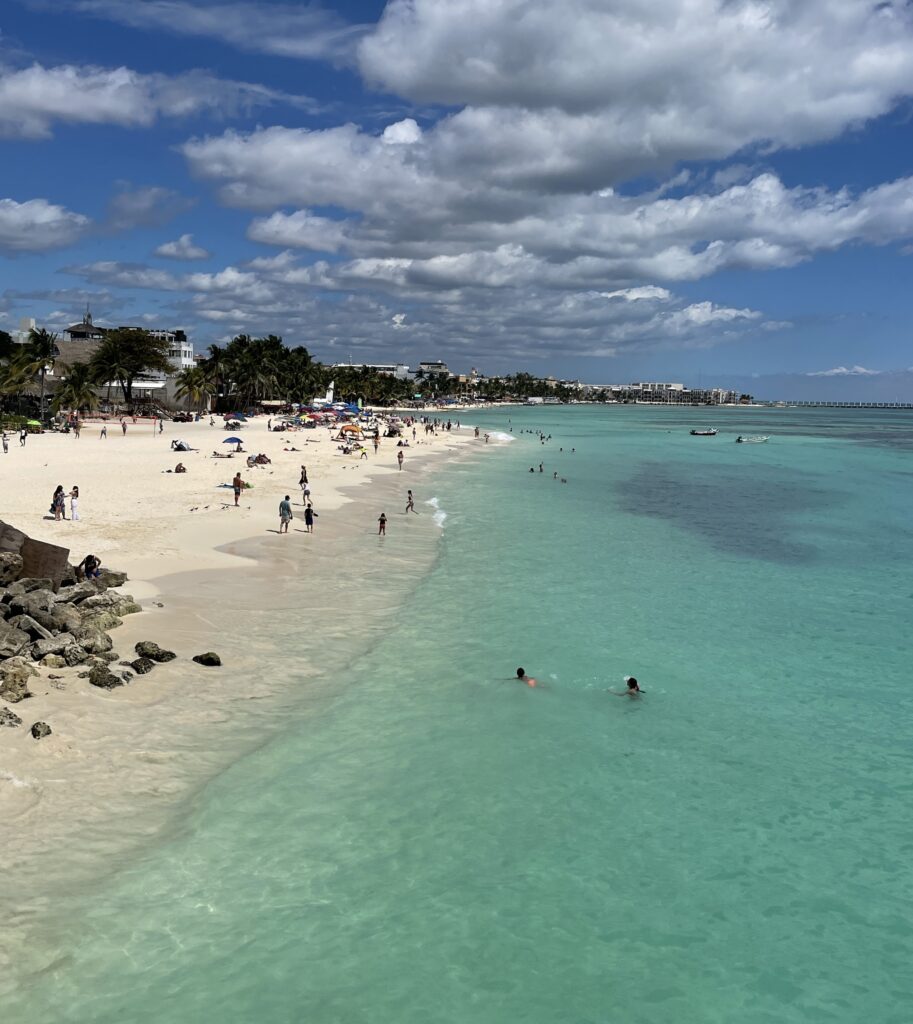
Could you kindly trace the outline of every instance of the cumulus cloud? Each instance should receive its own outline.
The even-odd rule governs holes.
[[[72,0],[71,7],[79,12],[100,17],[142,30],[158,30],[172,34],[216,39],[242,50],[298,58],[327,58],[336,60],[346,58],[368,26],[348,24],[336,14],[314,3],[298,4],[280,4],[253,2],[219,3],[188,2],[184,0],[133,0],[126,4],[121,0]]]
[[[8,198],[0,200],[0,249],[15,252],[36,252],[65,247],[73,243],[87,231],[90,225],[89,218],[43,199],[33,199],[20,203]]]
[[[35,62],[31,67],[16,69],[0,67],[0,135],[38,139],[50,137],[55,122],[78,124],[112,124],[127,127],[147,127],[162,117],[183,117],[204,112],[217,116],[229,116],[278,102],[310,103],[302,98],[290,97],[260,85],[223,80],[202,71],[193,71],[173,76],[161,74],[141,74],[126,67],[106,68],[89,65],[62,65],[47,68]]]
[[[876,376],[884,371],[869,369],[859,365],[850,367],[840,366],[826,370],[810,372],[805,376],[814,377],[835,377],[858,376]]]
[[[290,214],[276,212],[269,217],[255,220],[250,226],[247,233],[251,240],[279,246],[287,246],[325,252],[335,252],[342,248],[345,241],[345,226],[338,221],[315,215],[306,210],[300,210]]]
[[[192,234],[187,233],[181,235],[178,239],[159,245],[154,251],[156,256],[183,261],[189,261],[206,259],[211,255],[206,249],[194,244]]]

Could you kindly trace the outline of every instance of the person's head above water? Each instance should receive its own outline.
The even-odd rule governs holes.
[[[626,677],[625,680],[628,690],[640,692],[640,690],[637,679],[633,677]]]
[[[522,667],[518,667],[516,671],[517,677],[521,679],[525,677],[525,671]]]

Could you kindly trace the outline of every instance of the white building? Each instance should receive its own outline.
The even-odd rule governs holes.
[[[408,379],[410,375],[408,365],[401,363],[376,364],[364,363],[351,363],[338,363],[332,364],[332,368],[356,368],[354,369],[366,368],[381,374],[389,375],[401,380]]]

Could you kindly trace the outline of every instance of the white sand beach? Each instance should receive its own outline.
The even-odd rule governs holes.
[[[320,579],[320,590],[307,605],[308,625],[323,652],[313,665],[295,665],[296,676],[311,676],[318,694],[320,678],[352,653],[354,642],[369,643],[389,611],[387,595],[403,589],[423,562],[430,563],[439,532],[430,515],[402,517],[407,487],[420,491],[428,469],[456,452],[486,449],[469,428],[425,437],[422,427],[404,450],[388,437],[365,458],[341,454],[328,428],[271,434],[265,417],[251,419],[241,432],[244,452],[225,459],[213,456],[233,451],[221,422],[167,423],[160,435],[149,421],[129,425],[125,436],[114,422],[101,440],[98,425],[88,424],[78,439],[71,433],[30,436],[24,449],[15,437],[0,464],[3,519],[37,539],[68,546],[74,563],[90,552],[131,578],[122,589],[144,607],[111,632],[117,653],[129,660],[139,639],[151,639],[176,652],[179,658],[115,691],[99,690],[77,676],[80,668],[40,669],[30,686],[34,696],[13,706],[24,726],[0,730],[0,839],[7,869],[24,884],[0,898],[0,915],[12,926],[0,943],[0,969],[12,953],[17,929],[52,905],[55,876],[89,883],[112,848],[127,852],[164,827],[170,808],[241,751],[263,741],[277,725],[283,682],[274,648],[260,640],[256,622],[285,600],[299,600],[303,581]],[[47,510],[56,484],[80,487],[79,521],[55,522]],[[355,637],[341,627],[340,602],[350,602],[352,578],[357,576],[362,603]],[[313,535],[305,533],[299,474],[305,464],[317,521]],[[296,513],[289,534],[278,535],[278,503],[288,493]],[[205,669],[190,658],[209,649],[223,656],[223,668]],[[237,509],[229,483],[237,470],[254,487],[243,491]],[[28,728],[36,721],[48,722],[53,734],[36,742]],[[272,462],[248,469],[245,456],[263,452]],[[392,519],[386,538],[376,538],[379,512]],[[180,438],[196,451],[173,452],[171,441]],[[172,472],[179,461],[188,472]],[[44,885],[28,885],[41,875]]]

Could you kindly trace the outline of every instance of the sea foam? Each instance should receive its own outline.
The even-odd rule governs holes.
[[[439,499],[435,496],[425,502],[425,504],[430,506],[435,510],[432,517],[434,522],[441,528],[444,529],[444,523],[447,517],[447,512],[441,509],[440,506]]]

